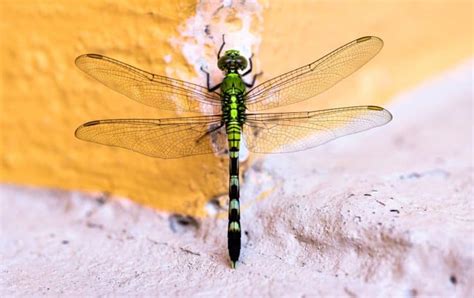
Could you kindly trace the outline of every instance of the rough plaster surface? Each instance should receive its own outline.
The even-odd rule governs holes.
[[[471,70],[474,65],[472,61],[439,79],[433,80],[395,100],[390,108],[395,120],[388,126],[336,141],[316,149],[295,154],[264,156],[245,172],[242,191],[243,207],[242,225],[245,232],[241,260],[236,270],[231,270],[228,265],[226,246],[226,221],[215,200],[207,206],[208,212],[214,211],[215,215],[204,219],[183,218],[150,210],[126,200],[110,199],[102,195],[88,196],[80,193],[22,188],[10,185],[1,186],[0,295],[78,295],[111,296],[118,295],[266,297],[273,296],[415,297],[419,296],[472,297],[474,277],[473,228],[472,92]]]

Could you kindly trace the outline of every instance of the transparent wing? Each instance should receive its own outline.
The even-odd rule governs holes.
[[[244,136],[246,145],[251,152],[262,153],[276,153],[300,151],[318,146],[339,137],[363,131],[386,124],[392,119],[392,115],[386,110],[380,107],[374,106],[357,106],[308,112],[280,113],[248,114],[243,129]]]
[[[211,116],[189,117],[160,119],[122,119],[100,120],[88,122],[78,127],[75,133],[76,137],[80,139],[105,145],[120,147],[138,152],[149,156],[168,159],[173,158],[217,152],[227,148],[227,139],[224,126],[221,125],[221,116],[217,115]]]
[[[210,92],[204,87],[187,82],[153,74],[108,57],[96,54],[86,54],[76,58],[75,62],[78,68],[110,88],[132,99],[149,106],[162,109],[175,111],[209,113],[212,114],[220,112],[221,102],[219,94],[214,92]]]
[[[256,111],[268,109],[286,105],[308,99],[317,95],[328,89],[344,78],[348,76],[361,67],[377,54],[383,46],[383,42],[379,37],[367,36],[355,40],[341,47],[312,63],[279,76],[269,80],[259,85],[247,92],[246,107],[251,111]]]

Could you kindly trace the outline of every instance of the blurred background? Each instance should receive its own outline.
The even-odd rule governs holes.
[[[308,1],[248,1],[244,4],[225,1],[202,2],[193,0],[161,1],[130,0],[126,1],[5,1],[0,1],[0,100],[0,157],[1,183],[13,185],[103,193],[124,197],[159,210],[197,215],[205,215],[204,206],[209,199],[227,194],[227,158],[209,155],[173,160],[158,160],[126,150],[83,142],[74,137],[74,131],[81,124],[90,120],[112,118],[148,118],[171,117],[177,115],[141,105],[111,90],[90,78],[76,68],[74,59],[84,53],[101,53],[151,72],[167,75],[205,85],[205,78],[198,70],[201,65],[206,65],[213,75],[214,83],[222,77],[216,66],[215,55],[221,41],[221,33],[227,34],[230,47],[254,54],[255,70],[264,72],[263,81],[313,61],[353,39],[367,35],[376,35],[384,40],[385,46],[377,56],[359,71],[316,99],[286,108],[286,110],[307,110],[366,104],[387,106],[396,95],[472,58],[472,1]],[[260,157],[252,154],[243,169]]]

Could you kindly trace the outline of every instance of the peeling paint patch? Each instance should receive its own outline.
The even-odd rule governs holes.
[[[257,0],[245,1],[239,1],[226,0],[217,2],[201,2],[196,5],[196,14],[184,22],[179,30],[180,36],[171,38],[169,42],[174,49],[182,54],[187,62],[198,75],[190,79],[188,72],[176,68],[166,67],[166,75],[180,79],[191,81],[200,85],[205,85],[205,77],[201,71],[201,67],[207,70],[211,75],[211,85],[217,84],[222,78],[222,73],[217,67],[217,53],[222,43],[222,36],[225,35],[226,44],[224,50],[233,49],[239,50],[245,57],[249,57],[253,54],[258,58],[258,51],[260,46],[263,29],[263,7]],[[248,158],[248,150],[242,141],[241,147],[242,155],[238,158],[243,161]],[[258,69],[258,59],[253,59],[254,69]]]
[[[216,58],[217,52],[222,43],[222,35],[225,34],[226,45],[226,49],[236,49],[242,52],[243,56],[250,57],[253,52],[258,58],[258,52],[261,41],[261,34],[263,31],[263,7],[255,0],[248,1],[200,2],[196,7],[196,14],[184,22],[182,26],[179,30],[180,36],[171,38],[169,42],[174,49],[182,53],[189,65],[193,66],[196,73],[201,74],[200,70],[201,66],[210,68],[209,69],[214,79],[220,72],[216,66]],[[166,75],[177,77],[181,79],[189,79],[187,73],[183,73],[171,68],[166,68]],[[200,75],[193,79],[197,83],[202,83],[204,77]]]

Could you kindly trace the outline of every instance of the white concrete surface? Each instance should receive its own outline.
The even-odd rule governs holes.
[[[474,228],[472,132],[473,126],[472,60],[460,67],[397,98],[389,108],[394,116],[393,122],[387,126],[339,140],[315,149],[295,154],[262,156],[244,175],[242,194],[243,207],[242,224],[245,232],[241,260],[236,270],[229,269],[226,244],[227,219],[213,216],[184,225],[168,214],[147,209],[124,199],[112,199],[101,196],[7,185],[1,186],[0,296],[93,296],[232,297],[336,297],[473,297],[474,281]]]

